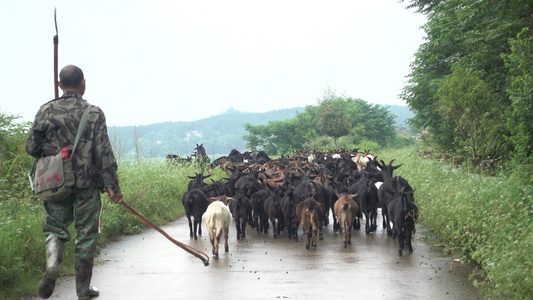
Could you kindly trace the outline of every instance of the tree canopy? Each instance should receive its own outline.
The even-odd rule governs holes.
[[[256,125],[246,124],[245,128],[249,134],[243,137],[248,148],[255,151],[262,149],[272,154],[287,154],[294,150],[312,150],[317,145],[313,142],[323,137],[333,138],[334,148],[339,148],[339,138],[344,137],[349,137],[353,144],[366,140],[374,141],[383,146],[390,144],[394,139],[396,134],[394,116],[386,107],[370,104],[363,100],[344,96],[338,96],[332,91],[327,88],[322,99],[318,99],[318,106],[307,106],[304,112],[298,113],[296,117],[285,121],[270,122],[266,125]]]
[[[411,121],[412,125],[427,129],[432,134],[435,146],[446,151],[469,153],[476,156],[493,158],[504,156],[526,159],[531,156],[532,134],[531,116],[532,96],[533,52],[530,29],[533,25],[533,8],[530,2],[515,0],[468,0],[424,1],[412,0],[408,6],[428,15],[428,23],[423,27],[426,33],[425,41],[415,54],[408,83],[401,94],[416,115]],[[476,145],[472,148],[473,136],[464,132],[467,119],[479,121],[477,131]],[[458,126],[458,116],[463,124]],[[471,84],[460,81],[476,81]],[[461,91],[453,91],[454,86]],[[464,109],[460,115],[458,109]],[[473,129],[473,122],[468,126]]]

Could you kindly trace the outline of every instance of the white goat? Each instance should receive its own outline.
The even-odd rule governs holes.
[[[206,217],[206,225],[209,235],[212,246],[212,250],[214,258],[218,260],[218,250],[219,244],[222,234],[224,234],[225,244],[225,252],[229,252],[228,238],[229,228],[231,220],[231,214],[229,209],[223,202],[219,201],[213,201],[207,208],[205,213]]]

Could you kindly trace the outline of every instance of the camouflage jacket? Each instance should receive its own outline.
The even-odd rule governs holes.
[[[75,177],[75,188],[86,188],[93,184],[100,189],[110,188],[116,193],[121,193],[117,173],[117,166],[108,135],[105,116],[102,110],[96,106],[91,106],[86,124],[82,130],[82,134],[76,149],[76,153],[71,154],[72,161]],[[84,110],[89,105],[80,94],[73,92],[65,92],[61,98],[53,100],[41,106],[35,117],[26,145],[27,153],[35,157],[50,156],[59,153],[64,146],[72,150],[80,121]]]

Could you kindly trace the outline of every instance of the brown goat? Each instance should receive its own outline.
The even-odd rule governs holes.
[[[307,237],[306,245],[306,249],[310,249],[310,245],[314,249],[316,249],[317,243],[317,235],[319,224],[319,215],[321,211],[321,204],[317,201],[310,197],[298,203],[296,207],[297,216],[302,224],[302,227]]]
[[[353,200],[358,194],[336,193],[338,199],[335,203],[334,208],[335,214],[338,220],[341,231],[343,234],[343,238],[344,246],[346,249],[347,244],[351,244],[352,227],[355,220],[358,214],[359,209],[357,203]]]

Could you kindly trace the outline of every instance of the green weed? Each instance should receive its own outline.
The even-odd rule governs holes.
[[[526,298],[533,294],[533,279],[532,275],[533,259],[533,225],[532,221],[533,207],[533,189],[531,185],[502,174],[496,177],[469,174],[464,168],[454,169],[449,165],[418,156],[414,150],[408,149],[382,151],[378,156],[385,161],[396,159],[395,163],[405,163],[393,174],[405,177],[415,189],[415,200],[421,211],[420,220],[438,236],[447,249],[461,254],[466,261],[482,267],[485,280],[476,279],[474,283],[489,296],[498,298],[505,297],[521,299]]]

